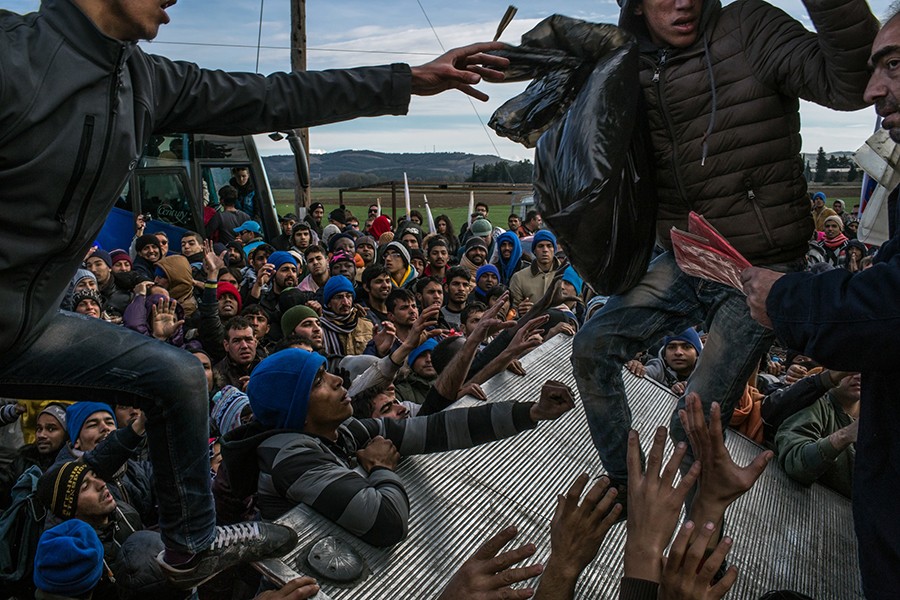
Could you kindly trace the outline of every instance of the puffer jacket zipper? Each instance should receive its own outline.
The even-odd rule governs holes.
[[[654,64],[654,73],[652,79],[655,89],[661,112],[666,128],[671,140],[672,155],[671,157],[673,176],[675,182],[678,195],[687,208],[692,208],[684,189],[678,159],[678,141],[672,123],[672,119],[670,115],[663,90],[664,78],[664,72],[668,58],[668,49],[660,49],[658,55],[657,60]]]
[[[57,211],[57,219],[65,228],[67,224],[66,217],[67,210],[71,202],[78,184],[84,176],[87,160],[91,150],[95,118],[93,115],[86,115],[84,121],[81,139],[76,157],[74,170]]]
[[[744,184],[748,200],[756,215],[768,243],[770,247],[775,248],[775,243],[771,233],[764,217],[761,206],[759,204],[757,197],[750,179],[745,179]]]
[[[116,70],[112,73],[109,88],[106,129],[100,159],[90,186],[84,196],[85,200],[93,195],[100,180],[107,157],[114,128],[113,126],[118,109],[118,93],[121,82],[126,54],[126,45],[122,44],[119,48],[119,52],[116,62]],[[30,323],[31,307],[36,286],[41,280],[37,274],[44,272],[54,258],[50,258],[42,263],[29,283],[23,298],[22,317],[20,325],[11,346],[16,347],[21,341]],[[88,201],[83,201],[70,235],[70,240],[64,249],[63,253],[71,252],[77,244],[79,237],[89,205]],[[73,175],[72,190],[72,195],[64,199],[67,207],[74,197],[74,190],[78,182]],[[64,207],[60,206],[56,216],[63,215],[61,222],[66,223]],[[87,154],[81,159],[86,163],[80,168],[86,168]],[[76,171],[80,166],[76,163]]]

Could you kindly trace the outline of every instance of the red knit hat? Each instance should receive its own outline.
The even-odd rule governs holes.
[[[227,281],[220,281],[217,285],[216,297],[218,301],[223,294],[230,294],[235,298],[238,306],[238,313],[242,308],[242,302],[240,293],[237,287],[233,284]]]

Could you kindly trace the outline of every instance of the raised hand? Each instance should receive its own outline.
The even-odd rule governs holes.
[[[221,268],[225,266],[224,259],[225,252],[220,256],[216,255],[213,248],[213,244],[211,240],[204,240],[203,247],[204,254],[202,266],[207,280],[214,281],[218,279],[218,273]]]
[[[701,462],[702,466],[694,508],[701,506],[706,510],[714,509],[724,511],[731,503],[751,488],[761,475],[774,455],[771,451],[761,452],[747,467],[740,467],[733,460],[724,444],[724,437],[721,419],[721,408],[717,402],[711,404],[709,425],[706,423],[700,398],[696,393],[690,393],[685,399],[685,409],[679,411],[679,416],[690,441],[694,456]],[[704,514],[703,519],[718,522],[710,515]]]
[[[450,50],[436,59],[423,65],[411,68],[412,75],[411,94],[423,96],[434,95],[450,89],[457,89],[470,96],[485,102],[489,96],[471,86],[480,82],[482,78],[490,82],[503,82],[504,74],[495,68],[506,68],[510,64],[508,59],[484,53],[505,48],[506,44],[494,42],[474,44]]]
[[[597,480],[579,505],[579,501],[590,477],[586,474],[581,474],[573,483],[565,495],[559,495],[555,512],[551,524],[551,555],[547,568],[548,572],[557,561],[571,572],[580,573],[596,556],[603,541],[622,510],[622,505],[615,504],[617,493],[616,487],[610,487],[610,478],[603,476]]]
[[[503,547],[515,537],[517,530],[515,526],[509,526],[489,539],[463,564],[450,580],[438,600],[524,600],[531,597],[534,592],[531,588],[512,589],[513,584],[533,578],[541,574],[542,566],[538,564],[522,567],[514,566],[534,554],[536,550],[534,544],[529,543],[506,552],[500,553]]]
[[[160,298],[158,302],[151,307],[151,326],[152,336],[158,340],[165,341],[174,335],[180,327],[184,324],[184,320],[178,320],[176,314],[177,301],[173,299]]]
[[[378,356],[385,356],[389,351],[396,337],[396,329],[393,323],[386,321],[382,321],[376,329],[373,338]]]
[[[700,463],[695,462],[679,483],[673,487],[678,467],[687,452],[687,445],[683,442],[678,444],[671,458],[660,471],[666,440],[666,427],[658,427],[655,433],[650,451],[648,455],[646,473],[641,467],[639,434],[634,430],[629,431],[627,461],[628,465],[627,532],[624,563],[626,576],[651,581],[660,581],[660,559],[674,532],[685,498],[701,471]]]
[[[711,553],[706,552],[716,528],[712,522],[707,522],[698,530],[692,521],[687,521],[682,527],[672,544],[664,568],[658,594],[658,600],[719,600],[725,596],[737,579],[737,569],[732,565],[718,582],[713,583],[713,579],[732,546],[732,540],[727,537],[722,539]],[[693,536],[694,542],[689,541]]]
[[[470,337],[480,342],[484,341],[489,335],[495,334],[501,330],[517,326],[516,321],[504,321],[503,316],[497,317],[509,296],[508,290],[496,300],[483,314],[481,319],[475,327]]]

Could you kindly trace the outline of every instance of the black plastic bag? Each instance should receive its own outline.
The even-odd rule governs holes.
[[[506,71],[507,81],[533,80],[524,92],[496,110],[489,123],[497,133],[532,148],[536,143],[534,190],[536,206],[543,219],[555,233],[574,268],[595,291],[604,295],[621,294],[635,285],[646,272],[655,241],[657,198],[653,179],[648,127],[642,116],[637,43],[630,34],[612,25],[594,24],[554,14],[523,36],[521,46],[495,53],[511,59]]]

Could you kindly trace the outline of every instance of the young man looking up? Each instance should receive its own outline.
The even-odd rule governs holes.
[[[447,280],[445,284],[445,292],[444,296],[446,301],[445,305],[441,310],[444,321],[454,329],[461,330],[461,313],[465,307],[470,290],[471,285],[470,283],[471,279],[468,270],[461,266],[457,266],[450,269],[447,274]]]

